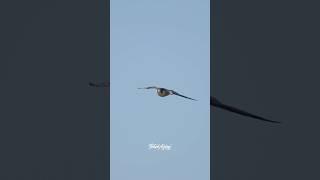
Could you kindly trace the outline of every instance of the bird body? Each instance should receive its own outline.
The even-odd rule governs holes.
[[[161,97],[165,97],[171,94],[170,93],[168,90],[167,90],[163,88],[158,88],[157,90],[157,94]]]

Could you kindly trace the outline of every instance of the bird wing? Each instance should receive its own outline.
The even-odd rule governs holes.
[[[149,87],[137,88],[140,89],[157,89],[159,88],[155,86],[151,86]]]
[[[252,114],[247,112],[231,106],[227,105],[224,104],[217,100],[216,98],[212,97],[211,96],[210,101],[211,106],[215,106],[215,107],[219,108],[235,113],[245,116],[253,118],[264,121],[269,122],[276,123],[280,123],[279,121],[275,121],[271,120],[255,115]]]
[[[169,90],[170,93],[178,96],[186,98],[192,100],[196,101],[198,100],[185,96],[180,94],[172,90]]]
[[[110,82],[98,82],[100,83],[89,82],[89,86],[94,87],[109,87],[110,86]]]

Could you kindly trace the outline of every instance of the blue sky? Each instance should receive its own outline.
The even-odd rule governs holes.
[[[110,43],[111,51],[111,139],[111,180],[127,180],[131,179],[148,180],[175,180],[179,179],[190,180],[198,179],[202,180],[209,179],[210,149],[210,107],[209,103],[210,87],[210,13],[209,0],[111,0],[111,39]],[[158,86],[174,90],[185,95],[199,100],[193,101],[176,96],[158,97],[155,90],[138,90],[137,87]],[[173,146],[170,151],[155,151],[147,149],[149,143],[166,144]]]

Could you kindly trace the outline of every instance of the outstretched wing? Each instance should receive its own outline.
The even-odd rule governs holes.
[[[171,94],[172,94],[182,97],[192,100],[196,101],[198,100],[185,96],[180,94],[172,90],[169,90]]]
[[[100,83],[89,82],[89,86],[94,87],[109,87],[110,86],[110,82],[98,82]]]
[[[155,86],[151,86],[149,87],[137,88],[140,89],[155,89],[159,88]]]
[[[268,122],[275,123],[280,123],[280,122],[267,119],[264,118],[256,115],[254,115],[245,111],[239,109],[228,105],[226,105],[217,100],[216,98],[212,97],[211,96],[210,101],[211,106],[215,106],[215,107],[219,108],[235,113],[245,116],[257,119]]]

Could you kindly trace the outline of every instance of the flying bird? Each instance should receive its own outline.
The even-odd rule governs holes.
[[[218,108],[234,113],[244,116],[249,117],[263,121],[274,123],[280,123],[282,122],[270,120],[253,114],[247,112],[231,106],[225,104],[216,99],[215,97],[211,96],[210,99],[210,105],[214,107]],[[172,90],[169,90],[164,88],[160,88],[155,86],[150,86],[152,87],[138,88],[139,89],[156,89],[157,91],[157,93],[160,97],[164,97],[170,95],[175,95],[183,97],[188,99],[195,100],[197,100],[183,95],[182,95]],[[111,83],[107,82],[103,82],[97,83],[89,82],[89,86],[94,87],[109,87]]]
[[[221,102],[214,97],[211,96],[210,99],[210,105],[218,108],[232,112],[238,114],[249,117],[264,121],[274,123],[279,123],[281,122],[271,120],[255,115],[252,114],[247,112],[231,106],[225,104]]]
[[[157,90],[157,94],[161,97],[164,97],[170,95],[175,95],[188,99],[196,101],[198,100],[185,96],[180,94],[173,90],[165,89],[167,88],[162,88],[154,86],[150,86],[152,87],[137,88],[140,89],[155,89]]]

